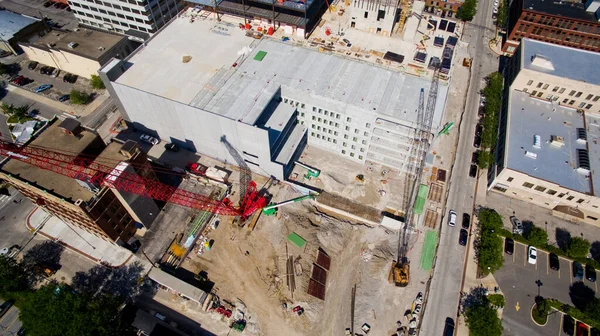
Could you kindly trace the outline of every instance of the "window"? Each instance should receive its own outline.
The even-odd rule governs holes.
[[[350,154],[351,157],[354,157],[355,155],[354,151],[353,153],[352,151]]]
[[[536,186],[535,189],[537,191],[544,192],[547,188],[540,186]]]
[[[385,10],[379,10],[378,13],[377,17],[377,21],[381,20],[379,19],[384,19],[385,17]]]
[[[368,13],[369,12],[365,11],[364,16],[364,18],[368,18]]]
[[[565,88],[561,88],[559,91],[560,95],[561,94],[565,92]]]
[[[543,84],[542,82],[538,82],[537,87],[537,88],[541,88]]]
[[[354,146],[353,144],[351,147],[352,150],[355,150],[356,148],[355,144]]]
[[[369,133],[368,132],[364,132],[364,136],[367,137],[369,136]]]
[[[555,92],[557,92],[559,88],[558,86],[555,86],[552,91]]]
[[[316,107],[313,106],[312,109],[313,112],[316,112]]]
[[[580,92],[576,92],[578,93],[574,96],[577,98],[578,98],[584,93]]]
[[[346,121],[348,122],[351,122],[351,118],[349,117],[348,116]]]
[[[370,123],[366,123],[366,127],[369,128],[371,127],[371,124]]]
[[[507,180],[507,182],[511,182],[515,179],[512,177],[508,177]]]
[[[590,109],[594,106],[591,104],[587,104],[585,108],[588,109]]]
[[[346,134],[344,134],[344,139],[348,139],[348,135]]]
[[[585,99],[588,100],[592,99],[593,95],[594,94],[588,94]]]
[[[562,103],[567,104],[568,103],[568,99],[564,99],[562,102]]]
[[[598,218],[591,216],[586,216],[587,218],[592,220],[597,221],[598,219]]]
[[[315,116],[312,116],[312,119],[313,121],[317,119],[316,118]]]
[[[357,134],[359,133],[359,130],[358,129],[354,129],[354,133]]]
[[[571,100],[569,103],[569,105],[573,105],[575,102],[575,100]]]
[[[531,188],[535,185],[533,184],[528,182],[524,182],[522,186],[527,188]]]
[[[360,148],[360,152],[364,152],[366,150],[364,148]]]
[[[318,110],[319,115],[320,114],[321,114],[323,110],[320,108]]]
[[[557,197],[561,198],[565,196],[565,193],[560,193]]]
[[[598,102],[596,101],[600,100],[600,96],[595,96],[593,100],[594,102]]]
[[[584,199],[578,199],[577,202],[579,204],[583,203],[584,201]]]
[[[367,140],[362,140],[362,144],[365,145],[367,144]]]
[[[340,119],[341,115],[340,114],[336,114],[336,119]]]
[[[311,136],[314,137],[315,135],[315,133],[313,132],[311,132]]]
[[[527,83],[528,86],[532,84],[533,82],[533,80],[529,80]]]
[[[349,125],[348,127],[347,125],[345,128],[346,131],[349,131],[350,129]]]
[[[305,104],[303,102],[301,105],[302,110],[303,109],[305,108]]]
[[[333,139],[333,143],[336,144],[337,144],[337,140],[335,139]]]
[[[345,142],[344,141],[342,145],[344,146],[342,147],[347,147],[347,143]]]
[[[586,104],[585,102],[581,102],[578,106],[579,108],[583,108]]]
[[[346,150],[342,150],[342,154],[346,154]]]
[[[567,199],[569,201],[573,200],[574,198],[574,196],[568,196]]]
[[[570,91],[569,96],[573,96],[576,92],[575,90],[571,90],[571,93]]]
[[[357,137],[353,137],[353,141],[356,142],[357,142],[358,138],[357,140]]]
[[[537,90],[534,90],[531,95],[534,96],[536,96],[538,92]]]
[[[324,114],[325,116],[329,116],[329,112],[326,110],[325,109]]]
[[[551,195],[555,195],[557,192],[557,191],[550,189],[547,191],[547,194]]]
[[[361,160],[363,160],[363,156],[361,155],[360,154],[358,158]]]
[[[492,188],[494,189],[501,192],[506,192],[507,190],[508,189],[500,185],[496,185]]]
[[[540,91],[537,95],[538,98],[542,96],[543,92]]]

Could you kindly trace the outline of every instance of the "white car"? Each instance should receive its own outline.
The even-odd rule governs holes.
[[[531,246],[529,246],[528,251],[528,263],[531,264],[535,265],[537,262],[537,250],[535,247]]]
[[[140,140],[149,144],[156,145],[160,143],[160,140],[157,139],[151,136],[146,134],[142,134],[140,137]]]
[[[493,14],[497,14],[498,13],[498,9],[496,8],[493,9]]]
[[[456,225],[457,214],[456,213],[454,210],[450,210],[449,213],[449,218],[448,225],[453,227],[454,226]]]
[[[494,2],[494,6],[496,9],[499,5],[499,4],[498,0],[495,0]]]

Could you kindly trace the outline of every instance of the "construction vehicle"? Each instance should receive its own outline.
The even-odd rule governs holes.
[[[404,216],[404,229],[400,230],[398,248],[398,257],[397,261],[393,261],[390,276],[397,287],[398,286],[403,287],[408,286],[410,278],[410,262],[407,257],[409,246],[409,237],[413,227],[413,214],[419,183],[425,164],[425,157],[432,141],[431,127],[433,119],[437,97],[439,66],[436,66],[434,70],[426,107],[424,101],[424,89],[421,89],[417,114],[417,128],[414,135],[414,140],[408,162],[409,165],[406,174],[404,197],[404,205],[406,210]]]
[[[320,174],[320,170],[313,168],[298,161],[296,163],[297,165],[306,169],[307,169],[307,173],[304,176],[305,179],[310,179],[313,177],[317,178]]]
[[[263,214],[268,216],[272,216],[277,214],[277,209],[282,206],[289,204],[303,201],[309,199],[315,199],[317,195],[311,194],[310,195],[306,195],[282,202],[276,204],[272,203],[269,205],[262,208],[262,212]]]

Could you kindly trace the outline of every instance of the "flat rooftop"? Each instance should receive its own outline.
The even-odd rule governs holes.
[[[600,57],[600,53],[582,50],[525,38],[521,40],[522,50],[522,60],[524,68],[553,75],[562,78],[566,78],[593,84],[600,85]],[[534,64],[535,56],[540,56],[549,61],[554,69]]]
[[[585,173],[578,171],[577,149],[586,149],[586,143],[577,141],[578,137],[577,128],[584,128],[584,117],[575,110],[529,97],[529,94],[512,90],[510,97],[506,147],[506,167],[549,182],[558,184],[563,187],[583,193],[592,193],[591,184]],[[600,145],[590,141],[592,137],[588,136],[588,144],[590,148],[590,160],[594,160],[593,151],[600,152]],[[564,146],[560,147],[551,144],[551,136],[559,136],[564,138]],[[536,135],[540,136],[540,148],[534,147],[534,139]],[[534,153],[536,157],[531,157],[525,153]],[[598,155],[594,158],[598,162]]]
[[[585,7],[583,2],[569,1],[559,1],[537,0],[523,0],[523,9],[526,10],[549,14],[554,15],[588,21],[599,22],[595,17],[594,13],[586,12]]]
[[[38,45],[48,49],[48,45],[52,45],[52,48],[62,50],[80,55],[87,58],[97,60],[108,51],[126,37],[108,33],[91,30],[80,27],[78,31],[69,32],[54,29],[31,44]],[[77,44],[74,48],[69,47],[70,42]]]
[[[72,178],[22,162],[17,160],[11,159],[1,168],[6,172],[19,177],[46,190],[50,191],[67,199],[69,198],[74,201],[80,199],[87,201],[93,196],[93,193],[82,187]],[[83,130],[78,137],[64,133],[58,126],[61,123],[57,120],[51,125],[37,136],[29,145],[51,149],[52,151],[61,152],[71,155],[75,155],[81,153],[93,143],[97,139],[97,135],[89,131]]]
[[[133,54],[127,61],[132,63],[126,72],[117,79],[117,83],[129,86],[249,124],[254,124],[268,101],[280,87],[284,94],[291,93],[305,97],[304,102],[309,104],[313,102],[331,110],[344,111],[351,108],[358,113],[367,110],[411,122],[416,121],[420,90],[424,89],[426,99],[432,79],[417,77],[334,54],[325,53],[268,38],[257,40],[248,37],[235,25],[199,19],[190,24],[189,18],[181,17],[165,27],[163,31],[150,40],[146,47]],[[441,122],[448,89],[447,85],[440,82],[433,128],[437,128]],[[191,56],[189,63],[182,62],[182,56]]]
[[[15,34],[16,34],[23,29],[40,20],[30,17],[26,16],[3,9],[0,12],[0,36],[3,41],[7,41],[13,38]]]

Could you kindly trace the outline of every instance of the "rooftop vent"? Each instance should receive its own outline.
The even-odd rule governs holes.
[[[105,49],[105,47],[101,46],[99,46],[98,49],[100,51],[104,51]]]
[[[139,148],[138,143],[132,140],[127,140],[122,146],[119,151],[122,155],[129,159],[133,157],[138,151]]]
[[[532,56],[531,61],[533,66],[535,66],[543,68],[549,70],[555,70],[555,69],[550,59],[544,56],[535,54],[537,55]]]
[[[526,151],[525,154],[525,156],[530,158],[535,159],[537,158],[537,154],[532,152]]]
[[[62,129],[64,133],[75,135],[79,134],[81,131],[81,126],[80,122],[75,119],[71,118],[67,118],[61,122],[58,126],[58,127]]]
[[[68,47],[72,49],[75,49],[78,45],[78,43],[74,42],[70,42],[69,44],[68,42]]]
[[[588,151],[585,149],[577,149],[578,164],[578,168],[583,169],[589,171],[590,169],[590,163]]]
[[[186,55],[182,57],[182,62],[185,63],[189,63],[191,61],[192,57],[193,56]]]
[[[577,141],[580,142],[587,142],[587,133],[585,129],[586,128],[577,128],[577,134],[578,138]]]
[[[541,149],[541,136],[539,135],[534,135],[533,146],[534,148]]]
[[[565,145],[564,138],[565,137],[554,135],[552,135],[551,138],[551,145],[559,147],[563,147]]]

